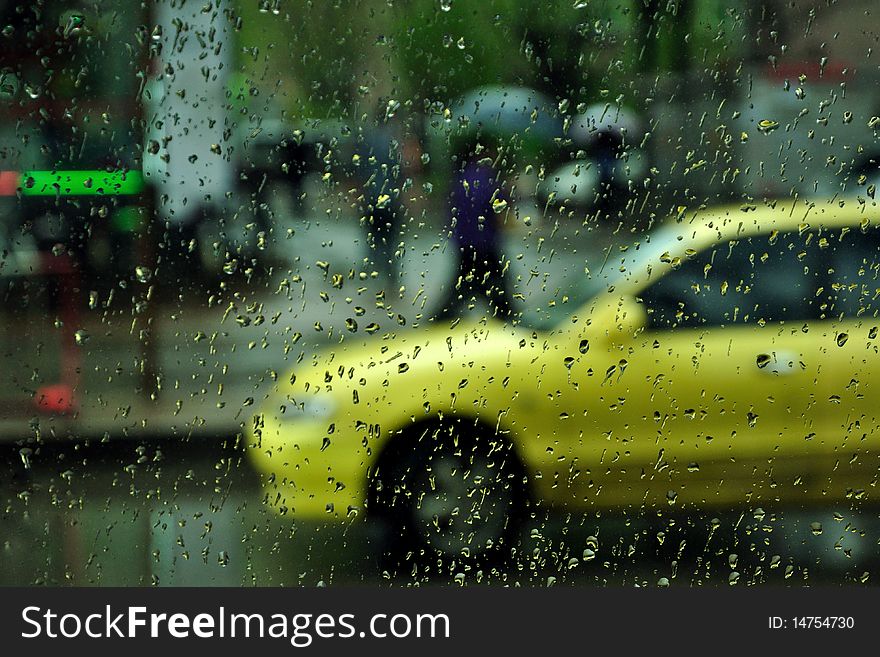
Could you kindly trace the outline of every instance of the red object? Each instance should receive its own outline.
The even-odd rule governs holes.
[[[840,82],[846,79],[852,79],[855,74],[855,67],[836,62],[832,62],[822,67],[818,61],[786,61],[778,63],[775,67],[768,64],[765,69],[765,76],[770,79],[790,79],[793,83],[802,74],[807,76],[808,81],[815,82],[820,81],[828,83]]]
[[[37,391],[34,400],[39,410],[46,413],[57,414],[71,414],[76,410],[77,406],[72,386],[62,383],[41,386]]]
[[[15,196],[18,189],[21,176],[20,172],[10,171],[0,171],[0,196]]]
[[[69,414],[75,412],[77,408],[74,392],[79,383],[81,353],[74,336],[79,322],[79,312],[77,294],[79,290],[79,273],[71,258],[66,255],[55,256],[49,253],[43,253],[41,258],[42,272],[46,275],[57,277],[60,317],[63,323],[60,336],[61,348],[59,382],[40,387],[33,399],[39,411],[48,413],[61,414]]]

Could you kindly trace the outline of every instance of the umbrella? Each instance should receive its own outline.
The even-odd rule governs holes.
[[[518,137],[524,141],[546,144],[563,135],[562,124],[554,101],[541,93],[528,88],[496,85],[476,88],[451,105],[441,128],[453,138],[468,138],[478,134],[496,137]]]

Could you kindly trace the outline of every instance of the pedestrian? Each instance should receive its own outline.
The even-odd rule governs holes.
[[[456,271],[435,319],[445,319],[459,315],[463,307],[472,308],[478,297],[484,297],[489,304],[494,316],[509,320],[513,311],[507,280],[508,263],[503,256],[500,240],[500,222],[509,205],[509,200],[503,189],[500,173],[497,169],[498,151],[477,142],[464,148],[456,163],[456,171],[450,196],[450,232],[458,260]]]
[[[647,155],[638,144],[644,134],[643,123],[639,116],[626,108],[600,103],[589,106],[584,113],[575,118],[571,133],[574,143],[585,152],[588,160],[592,162],[592,173],[597,179],[593,209],[597,216],[614,221],[622,218],[628,203],[633,199],[637,183],[647,175]]]

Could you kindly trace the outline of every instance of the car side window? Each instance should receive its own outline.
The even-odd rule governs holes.
[[[690,258],[645,290],[641,296],[647,310],[650,328],[659,329],[709,327],[745,323],[766,323],[810,320],[821,317],[821,299],[816,296],[823,289],[818,250],[819,235],[811,231],[792,231],[748,237],[714,245]]]
[[[875,226],[864,230],[853,228],[839,231],[829,239],[829,251],[827,277],[828,281],[825,312],[830,319],[852,319],[860,317],[876,317],[880,308],[880,231]]]

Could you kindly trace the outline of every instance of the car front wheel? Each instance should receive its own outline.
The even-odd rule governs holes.
[[[398,437],[381,460],[375,473],[371,510],[383,520],[388,530],[391,552],[425,561],[439,560],[449,566],[462,562],[481,562],[491,558],[500,559],[517,541],[527,497],[523,470],[508,440],[491,428],[470,425],[460,420],[445,420]]]

